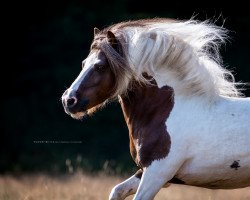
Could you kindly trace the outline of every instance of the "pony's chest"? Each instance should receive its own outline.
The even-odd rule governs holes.
[[[130,151],[131,155],[138,166],[142,168],[142,167],[146,167],[150,165],[152,161],[159,159],[165,158],[168,154],[170,150],[171,146],[171,139],[164,124],[158,124],[158,126],[138,128],[135,129],[131,128],[130,133]]]
[[[159,88],[155,85],[146,85],[139,87],[135,87],[134,90],[128,92],[127,96],[123,97],[119,99],[127,125],[129,130],[130,144],[130,151],[133,158],[139,167],[146,167],[150,165],[154,160],[165,158],[168,154],[170,149],[171,144],[171,140],[165,124],[174,105],[173,92],[172,88],[166,86]]]

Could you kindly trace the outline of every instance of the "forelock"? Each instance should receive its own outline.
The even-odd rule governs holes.
[[[105,55],[109,63],[110,67],[114,74],[116,79],[116,91],[115,96],[120,95],[126,92],[127,88],[128,90],[129,83],[133,76],[133,72],[129,66],[127,60],[125,50],[126,52],[126,46],[124,45],[125,43],[122,38],[117,37],[118,43],[118,48],[114,49],[108,40],[106,36],[106,31],[103,31],[95,37],[91,45],[91,51],[96,50],[101,50]]]

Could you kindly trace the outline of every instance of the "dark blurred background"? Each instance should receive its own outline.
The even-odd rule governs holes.
[[[216,20],[216,24],[220,26],[224,23],[224,27],[230,30],[231,40],[221,50],[225,66],[234,71],[237,81],[250,82],[249,50],[250,46],[250,9],[246,4],[238,2],[224,4],[216,2],[208,1],[198,4],[193,4],[187,1],[183,4],[179,1],[171,2],[155,0],[150,2],[142,1],[123,0],[61,1],[10,1],[1,7],[2,17],[2,47],[3,57],[1,65],[1,105],[0,160],[0,173],[17,173],[41,171],[54,173],[71,171],[79,168],[89,172],[93,172],[104,169],[117,174],[134,170],[135,166],[129,153],[129,143],[127,129],[119,104],[115,102],[111,104],[91,117],[80,121],[75,120],[65,114],[60,99],[63,92],[73,81],[81,70],[81,62],[87,55],[93,36],[93,30],[95,26],[101,29],[111,24],[125,20],[154,17],[164,17],[182,19],[189,19],[193,16],[199,20],[212,19]],[[244,94],[250,95],[249,88]]]

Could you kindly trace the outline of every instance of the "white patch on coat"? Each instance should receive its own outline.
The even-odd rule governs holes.
[[[250,122],[250,98],[234,98],[220,97],[215,104],[208,104],[201,100],[201,97],[185,98],[175,97],[175,105],[166,123],[167,129],[171,138],[171,147],[170,154],[177,154],[182,150],[186,155],[182,158],[184,164],[178,171],[176,176],[187,184],[215,188],[237,188],[250,186],[250,124],[246,122]],[[233,162],[239,160],[240,167],[236,170],[230,167]]]

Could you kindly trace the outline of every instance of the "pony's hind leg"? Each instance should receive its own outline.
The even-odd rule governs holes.
[[[138,170],[135,174],[123,182],[115,186],[112,190],[109,197],[109,200],[123,200],[128,196],[136,193],[137,190],[139,185],[142,174],[142,170]]]

